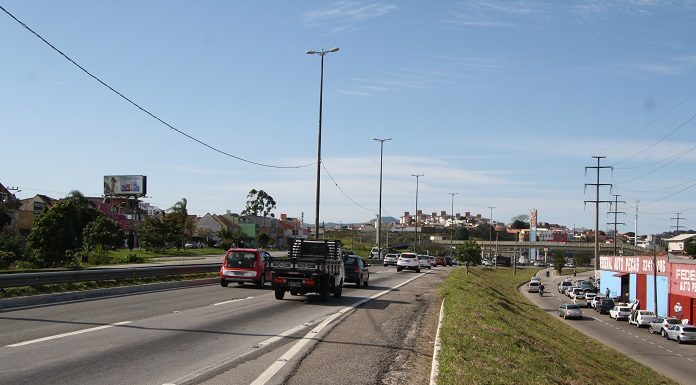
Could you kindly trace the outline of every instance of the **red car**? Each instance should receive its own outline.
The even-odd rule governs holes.
[[[222,287],[227,287],[229,282],[236,282],[241,286],[246,282],[252,282],[260,288],[264,287],[266,281],[271,280],[269,266],[270,254],[264,250],[249,248],[232,248],[227,251],[225,256],[219,273],[220,277],[220,283]]]

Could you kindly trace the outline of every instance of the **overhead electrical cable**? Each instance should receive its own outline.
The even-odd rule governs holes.
[[[145,108],[141,106],[94,75],[60,50],[16,17],[0,4],[0,9],[22,26],[67,60],[77,67],[82,71],[108,89],[132,105],[177,133],[184,136],[189,139],[194,141],[207,148],[226,156],[251,164],[264,167],[282,169],[293,169],[307,167],[316,164],[316,162],[302,165],[290,166],[283,166],[266,164],[252,161],[226,152],[203,141],[187,133],[176,128]]]
[[[635,177],[625,181],[617,182],[616,185],[620,185],[628,183],[644,177],[653,173],[665,167],[687,155],[695,150],[696,150],[696,146],[694,146],[678,154],[674,157],[670,159],[665,163],[660,166],[653,169]]]
[[[362,205],[358,203],[354,200],[340,187],[326,167],[325,162],[321,162],[322,167],[323,167],[327,174],[344,196],[349,199],[352,203],[361,208],[370,211],[375,211],[376,209],[369,208]]]
[[[696,186],[696,182],[680,190],[676,191],[672,193],[648,202],[639,205],[637,206],[641,207],[655,203],[671,197],[689,189],[690,189],[695,186]]]
[[[646,147],[629,157],[622,160],[613,164],[614,168],[618,164],[620,164],[634,158],[639,155],[642,154],[668,138],[694,119],[696,118],[696,113],[693,113],[688,119],[665,135],[660,138],[656,141],[650,145]],[[646,167],[650,165],[645,166],[640,167]]]
[[[640,190],[630,189],[623,187],[622,186],[621,190],[625,190],[630,192],[645,193],[655,192],[672,189],[673,188],[681,187],[682,186],[696,181],[696,178],[694,178],[678,184],[661,188],[652,189],[648,190]]]

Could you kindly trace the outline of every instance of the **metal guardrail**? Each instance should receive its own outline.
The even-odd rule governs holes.
[[[99,268],[84,270],[80,270],[53,272],[25,273],[12,273],[0,274],[0,289],[12,287],[81,282],[90,281],[117,280],[145,278],[178,275],[206,273],[219,271],[220,267],[219,263],[212,264],[201,264],[156,266],[125,268]]]

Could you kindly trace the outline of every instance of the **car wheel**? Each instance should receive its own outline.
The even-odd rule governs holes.
[[[220,283],[222,287],[228,287],[228,282],[226,280],[222,279]]]
[[[362,276],[359,276],[357,281],[356,284],[356,288],[361,288],[362,284]]]
[[[420,273],[420,268],[417,268],[416,271],[418,273]]]
[[[563,316],[564,319],[567,319],[567,315],[565,313]]]
[[[237,284],[239,287],[244,286],[244,282],[237,282]]]
[[[429,271],[432,267],[430,266],[428,266]]]
[[[334,288],[333,294],[335,298],[340,298],[342,294],[343,281],[341,280],[339,285],[335,287]]]
[[[284,290],[275,290],[275,298],[279,300],[283,300],[285,292]]]
[[[384,263],[384,267],[387,267],[389,265],[385,264]]]
[[[369,276],[368,279],[365,280],[363,284],[364,287],[368,287]]]
[[[652,327],[653,326],[650,326],[648,331],[649,331],[650,334],[654,334],[655,333]]]
[[[400,272],[404,269],[402,267],[397,267],[397,272]]]
[[[682,344],[683,342],[679,336],[677,336],[677,340],[678,344]]]
[[[263,275],[262,274],[258,284],[258,288],[263,289],[265,284],[265,276]]]

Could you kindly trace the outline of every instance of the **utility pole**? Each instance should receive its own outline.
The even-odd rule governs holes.
[[[682,213],[676,213],[677,217],[675,218],[669,218],[672,220],[676,220],[676,226],[670,226],[670,228],[676,228],[677,235],[679,233],[679,229],[685,227],[679,225],[680,220],[686,220],[686,218],[680,217],[680,214]]]
[[[636,200],[635,203],[636,203],[635,212],[635,222],[634,241],[634,246],[637,246],[638,234],[638,214],[639,200]]]
[[[382,228],[382,178],[383,156],[383,146],[385,141],[391,140],[391,138],[387,138],[383,139],[374,138],[373,140],[380,142],[380,167],[379,200],[379,207],[376,230],[377,230],[377,236],[378,258],[381,259],[383,258],[381,238]]]
[[[591,184],[589,183],[585,183],[585,189],[589,186],[595,186],[596,192],[594,201],[583,201],[586,203],[595,203],[595,226],[594,233],[595,231],[594,250],[594,275],[597,280],[597,271],[599,267],[599,203],[609,203],[612,201],[602,201],[599,194],[601,186],[613,186],[612,184],[600,183],[600,170],[607,168],[614,170],[612,166],[600,166],[601,159],[606,158],[605,156],[591,156],[597,160],[597,166],[585,166],[585,172],[586,174],[588,169],[596,169],[596,182]]]
[[[614,226],[614,256],[618,255],[617,254],[617,225],[619,224],[626,225],[626,223],[621,222],[617,222],[617,216],[619,213],[626,214],[625,212],[621,212],[617,211],[619,202],[626,203],[625,201],[618,201],[619,194],[613,194],[614,198],[614,211],[610,211],[608,211],[608,214],[614,214],[614,222],[607,223],[608,225],[613,224]],[[610,204],[610,210],[611,210],[611,202]]]

